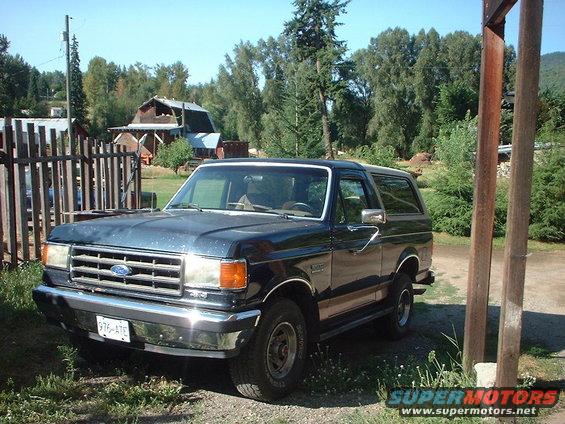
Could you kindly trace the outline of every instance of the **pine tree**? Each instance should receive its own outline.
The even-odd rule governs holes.
[[[80,123],[84,124],[86,120],[86,98],[83,86],[83,77],[80,68],[80,60],[78,50],[78,42],[75,35],[73,35],[71,47],[70,62],[71,70],[70,93],[70,99],[72,115]]]
[[[348,1],[332,0],[294,0],[295,11],[293,19],[285,24],[285,33],[292,38],[293,52],[297,60],[305,62],[315,69],[316,77],[311,80],[312,94],[318,98],[321,118],[326,158],[333,159],[332,138],[329,119],[328,104],[344,86],[343,82],[334,78],[337,74],[336,70],[343,64],[343,56],[346,50],[345,43],[337,39],[335,28],[340,24],[336,22],[337,17],[344,12]]]
[[[312,95],[310,82],[316,71],[302,63],[290,63],[287,67],[287,77],[280,104],[273,108],[263,116],[263,139],[266,144],[266,150],[269,156],[273,157],[308,158],[318,158],[324,154],[324,146],[320,137],[322,133],[320,115],[317,99]]]

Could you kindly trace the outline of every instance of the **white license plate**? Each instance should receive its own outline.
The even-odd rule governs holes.
[[[100,316],[96,316],[97,321],[98,333],[101,336],[105,338],[126,342],[130,343],[130,338],[129,325],[128,321],[124,320],[118,320]]]

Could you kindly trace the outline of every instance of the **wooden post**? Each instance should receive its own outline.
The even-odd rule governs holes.
[[[69,165],[69,174],[68,176],[70,184],[68,184],[68,191],[70,211],[74,212],[78,210],[77,194],[78,194],[77,175],[77,161],[73,158],[77,156],[77,151],[76,147],[77,143],[77,138],[72,138],[69,143],[70,149],[71,160],[67,162]],[[74,222],[75,218],[75,214],[70,214],[69,218],[70,222]]]
[[[40,224],[41,200],[39,182],[39,176],[37,166],[37,146],[35,137],[34,123],[27,123],[28,145],[28,150],[30,177],[30,190],[31,206],[32,228],[32,236],[34,247],[34,259],[40,259],[41,255],[41,241]]]
[[[69,175],[68,170],[69,166],[67,164],[69,160],[63,159],[61,162],[62,188],[62,199],[63,209],[62,207],[63,222],[67,223],[70,222],[69,217],[66,213],[70,212],[69,193]],[[66,156],[65,137],[65,132],[61,130],[60,135],[61,140],[60,152],[61,156]]]
[[[474,364],[484,360],[492,245],[497,169],[497,154],[501,108],[504,54],[504,20],[496,25],[483,27],[483,44],[481,62],[481,71],[478,128],[478,141],[475,172],[475,181],[468,280],[467,289],[467,303],[465,320],[463,361],[465,370],[470,372]],[[486,13],[489,1],[485,0],[483,4],[483,12]]]
[[[26,165],[23,161],[19,161],[16,166],[17,170],[16,211],[16,215],[18,222],[19,231],[21,239],[22,259],[26,263],[29,259],[29,239],[28,218],[26,202],[27,197],[26,188],[25,169]],[[16,151],[17,159],[25,159],[28,157],[23,138],[22,123],[19,119],[15,121],[16,129]]]
[[[113,187],[114,207],[118,209],[122,207],[121,202],[121,167],[120,146],[112,144],[111,145],[111,151],[114,155],[112,159],[113,179]]]
[[[95,182],[95,197],[96,209],[100,210],[104,209],[103,204],[103,183],[102,185],[103,178],[101,166],[101,160],[99,156],[101,152],[100,147],[100,143],[98,140],[94,140],[94,154],[97,155],[94,160]]]
[[[79,154],[79,171],[80,185],[81,201],[81,205],[80,210],[87,210],[86,203],[86,192],[87,188],[86,169],[86,163],[85,140],[81,137],[77,137],[78,142]]]
[[[83,149],[85,153],[85,157],[82,159],[84,164],[83,168],[86,175],[85,180],[85,187],[83,187],[83,210],[89,210],[93,209],[93,199],[94,201],[93,186],[94,174],[92,157],[93,151],[93,144],[91,138],[86,138],[83,143]]]
[[[15,177],[14,162],[14,154],[13,127],[10,125],[6,125],[4,132],[4,139],[6,155],[5,166],[6,198],[6,215],[8,242],[8,246],[10,257],[10,264],[12,267],[16,267],[18,263],[17,250],[17,232],[16,205],[15,184],[14,175]]]
[[[51,226],[51,207],[49,199],[49,192],[50,184],[48,163],[46,159],[48,159],[46,145],[46,134],[44,126],[39,126],[39,157],[45,159],[40,164],[39,172],[41,201],[42,221],[41,219],[42,225],[43,236],[46,240],[50,232]]]
[[[514,108],[513,132],[509,202],[507,217],[507,230],[503,270],[503,285],[499,330],[496,387],[516,387],[522,323],[523,301],[530,205],[536,120],[538,109],[538,92],[543,5],[543,0],[522,0],[520,6],[518,57],[516,80],[516,98]]]
[[[104,209],[112,209],[112,204],[111,175],[109,165],[111,162],[111,160],[107,158],[108,149],[107,148],[106,143],[102,142],[101,144],[102,148],[103,160],[104,178],[103,182],[104,182],[103,186],[104,200]]]
[[[142,173],[141,164],[141,155],[137,155],[135,158],[136,167],[135,168],[135,200],[136,208],[141,209],[142,193],[142,180],[141,171]]]
[[[132,168],[133,158],[130,153],[126,158],[126,175],[125,179],[127,187],[127,191],[126,206],[128,209],[132,209],[133,200],[132,197],[132,189],[131,189],[133,185],[132,182]]]
[[[54,226],[60,225],[62,221],[61,216],[61,183],[59,169],[59,162],[54,160],[51,163],[52,176],[53,198],[54,220]],[[50,129],[51,152],[51,156],[57,156],[57,135],[55,129]]]

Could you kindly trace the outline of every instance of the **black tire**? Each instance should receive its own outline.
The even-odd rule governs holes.
[[[295,303],[288,299],[281,298],[274,301],[264,310],[254,335],[238,356],[230,360],[230,372],[232,380],[237,389],[243,396],[262,401],[271,401],[285,396],[295,388],[301,379],[307,352],[307,333],[305,321],[300,309]],[[291,342],[287,343],[287,349],[283,348],[285,335],[280,336],[281,332],[292,336],[293,332],[295,336],[295,347],[293,359],[292,354]],[[278,376],[272,357],[278,360],[284,357],[282,365]],[[282,337],[283,342],[279,342],[276,348],[277,341]],[[273,354],[277,351],[278,355]]]
[[[413,304],[414,295],[413,291],[412,280],[408,275],[400,273],[395,278],[392,284],[388,302],[394,308],[392,312],[376,322],[378,329],[384,333],[385,337],[391,340],[398,340],[404,337],[409,331],[413,316],[414,309]]]
[[[128,359],[132,352],[132,350],[127,348],[111,344],[90,339],[88,337],[75,334],[70,334],[70,340],[72,344],[77,350],[79,356],[89,363],[102,364],[114,361],[122,361]]]

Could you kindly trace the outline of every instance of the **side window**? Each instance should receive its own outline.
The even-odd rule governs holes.
[[[361,180],[347,179],[342,179],[339,184],[338,203],[336,214],[336,222],[340,223],[357,224],[361,224],[361,210],[368,208],[368,202],[365,188]]]
[[[375,175],[373,176],[388,215],[413,214],[422,213],[422,209],[415,193],[408,179],[401,177]]]

